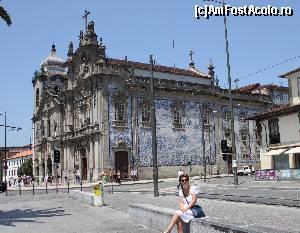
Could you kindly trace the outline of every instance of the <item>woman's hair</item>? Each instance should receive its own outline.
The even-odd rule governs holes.
[[[181,180],[184,176],[189,182],[189,176],[187,174],[183,174],[179,176],[179,182],[181,182]]]

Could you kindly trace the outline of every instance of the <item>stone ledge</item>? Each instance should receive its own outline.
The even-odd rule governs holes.
[[[83,203],[93,206],[104,206],[103,196],[96,196],[92,193],[90,193],[78,190],[70,190],[69,196],[73,199],[77,200]]]
[[[192,233],[207,232],[207,231],[216,233],[220,232],[237,233],[289,233],[286,231],[273,229],[256,226],[249,224],[239,224],[226,221],[222,219],[218,219],[209,217],[205,217],[200,219],[192,219],[189,224],[185,225],[184,233]],[[175,212],[175,210],[146,204],[133,204],[129,206],[129,213],[131,220],[145,226],[161,232],[165,230],[168,225],[171,218]],[[172,232],[178,232],[175,226]]]

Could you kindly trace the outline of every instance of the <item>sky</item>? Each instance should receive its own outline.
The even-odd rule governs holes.
[[[91,12],[88,19],[94,21],[96,34],[103,39],[108,57],[124,59],[126,55],[130,61],[149,62],[149,55],[153,54],[157,64],[171,66],[175,63],[176,67],[188,69],[190,49],[194,52],[194,61],[198,69],[206,73],[210,58],[215,66],[215,72],[219,79],[222,87],[228,86],[227,77],[223,17],[214,16],[209,19],[196,19],[194,11],[195,5],[213,4],[218,7],[219,3],[212,3],[188,0],[125,0],[121,1],[115,0],[106,1],[99,0],[2,0],[0,3],[9,13],[13,23],[10,28],[0,19],[0,113],[7,112],[7,124],[20,127],[24,130],[18,132],[7,130],[7,146],[21,146],[29,144],[32,132],[33,96],[32,76],[34,72],[40,68],[40,63],[49,55],[52,43],[56,45],[57,53],[61,58],[66,59],[69,41],[73,41],[75,49],[77,48],[79,31],[84,28],[84,22],[82,18],[85,8]],[[229,16],[227,21],[231,72],[232,79],[240,78],[293,57],[300,56],[299,43],[300,2],[296,0],[226,0],[227,4],[234,6],[254,5],[259,6],[291,6],[295,14],[289,17],[253,16],[249,17],[235,16]],[[267,70],[243,79],[238,82],[238,87],[258,82],[264,84],[271,83],[287,85],[286,80],[278,78],[279,75],[299,67],[300,57]],[[4,127],[0,127],[0,146],[4,146]],[[4,124],[4,117],[0,115],[0,124]]]

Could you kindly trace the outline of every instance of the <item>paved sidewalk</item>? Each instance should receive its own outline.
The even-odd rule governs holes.
[[[238,224],[245,224],[262,227],[291,232],[300,232],[300,224],[299,219],[300,213],[300,209],[296,208],[279,206],[274,206],[258,204],[253,204],[207,199],[199,199],[198,202],[203,208],[207,216],[217,219],[222,223],[230,222]],[[128,212],[129,204],[148,204],[167,208],[176,209],[178,208],[178,197],[174,196],[160,196],[156,198],[151,194],[129,193],[116,193],[112,194],[105,194],[105,203],[112,208],[122,211]],[[272,230],[268,232],[272,233]]]
[[[130,220],[128,214],[108,207],[94,207],[82,204],[69,198],[67,195],[62,194],[41,195],[33,197],[23,196],[22,197],[16,196],[10,197],[0,196],[0,203],[1,208],[0,213],[0,232],[11,233],[51,233],[55,232],[62,233],[129,233],[157,233],[157,232],[134,223]]]

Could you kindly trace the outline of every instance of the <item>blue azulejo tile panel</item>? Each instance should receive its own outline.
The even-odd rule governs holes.
[[[113,96],[122,89],[121,88],[118,84],[110,83],[112,84],[108,84],[109,97],[109,134],[110,162],[112,167],[114,167],[115,163],[114,147],[115,148],[117,148],[120,143],[121,143],[125,144],[128,149],[129,153],[129,155],[130,161],[132,157],[131,155],[133,153],[131,152],[132,144],[132,110],[131,97],[124,93],[127,97],[127,125],[124,127],[114,127],[113,125],[114,115],[114,111]]]
[[[157,128],[157,141],[158,163],[161,166],[174,166],[187,165],[189,162],[194,165],[201,164],[203,160],[202,153],[201,135],[202,131],[201,107],[201,103],[191,102],[184,102],[185,113],[183,119],[184,129],[175,129],[173,125],[172,104],[173,104],[172,100],[155,100]],[[139,143],[138,148],[139,166],[152,166],[152,150],[151,129],[143,127],[139,121],[138,140]],[[215,161],[215,147],[211,147],[207,146],[209,152],[205,152],[207,157],[210,153],[211,161]],[[215,135],[212,129],[208,138],[214,141]],[[141,114],[140,108],[137,113]]]

